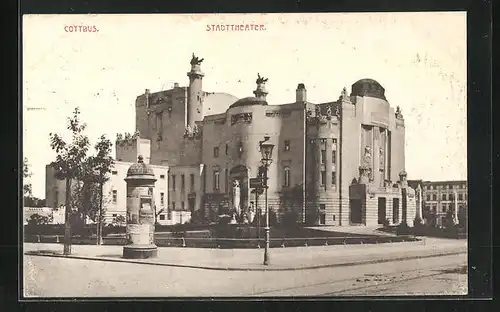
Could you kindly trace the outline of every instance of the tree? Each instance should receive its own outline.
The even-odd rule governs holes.
[[[96,181],[99,188],[99,202],[98,225],[98,244],[102,244],[103,202],[103,190],[104,184],[110,179],[109,174],[114,163],[112,157],[110,156],[111,152],[112,142],[103,134],[95,146],[96,151],[96,155],[91,158],[91,163],[92,167],[95,172]]]
[[[121,226],[126,223],[126,219],[125,217],[121,215],[116,215],[118,216],[114,217],[113,222],[114,225]]]
[[[71,216],[73,209],[72,182],[81,175],[82,164],[88,151],[90,143],[88,137],[83,133],[86,128],[86,124],[81,122],[79,108],[74,109],[73,116],[68,118],[67,130],[71,132],[72,137],[71,142],[66,142],[60,134],[49,133],[51,148],[57,153],[56,160],[50,164],[55,171],[56,178],[60,180],[65,180],[66,184],[65,194],[66,198],[64,245],[64,255],[71,255]]]
[[[32,187],[31,183],[26,181],[26,180],[32,176],[32,174],[29,169],[29,165],[28,160],[27,158],[24,158],[23,165],[23,196],[26,197],[31,197],[32,195]]]

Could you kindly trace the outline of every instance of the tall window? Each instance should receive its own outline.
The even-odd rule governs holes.
[[[213,187],[215,191],[218,191],[220,188],[220,173],[217,169],[217,171],[214,171],[213,180]]]
[[[437,199],[437,195],[435,194],[432,195],[433,201],[436,201]]]
[[[429,201],[430,201],[431,196],[428,194],[426,196],[426,200]]]
[[[176,176],[174,175],[172,175],[172,188],[175,192],[176,186]]]
[[[161,139],[162,131],[162,116],[163,114],[161,112],[156,114],[156,129],[159,136]]]
[[[54,200],[54,208],[58,208],[58,206],[59,192],[57,191],[55,191]]]
[[[219,147],[214,147],[213,151],[213,155],[215,158],[219,157]]]
[[[336,171],[332,171],[332,180],[331,182],[333,186],[336,186]]]
[[[443,201],[447,200],[447,198],[446,194],[442,194],[442,200],[445,200]]]
[[[224,183],[225,181],[225,192],[229,192],[229,173],[228,169],[226,169],[224,170],[225,174],[224,173],[225,177],[223,178],[225,178]]]
[[[160,194],[160,204],[163,205],[164,205],[164,194],[162,191]]]
[[[190,190],[193,191],[194,191],[195,185],[195,179],[194,174],[190,174]]]
[[[228,151],[229,147],[227,143],[225,145],[225,155],[227,156],[228,155]]]
[[[290,151],[290,140],[285,140],[284,143],[284,151]]]
[[[337,161],[336,158],[337,155],[336,150],[332,150],[332,163],[335,164],[336,164]]]
[[[325,185],[326,183],[326,171],[321,171],[321,185]]]
[[[176,202],[172,202],[172,210],[175,211],[176,209]]]
[[[117,202],[117,190],[113,190],[112,193],[112,201],[115,205]]]
[[[181,176],[181,191],[184,191],[185,189],[185,176],[183,173]]]
[[[284,187],[290,187],[290,169],[289,167],[285,167],[284,170]]]
[[[326,160],[326,150],[321,150],[321,164],[325,164]]]
[[[183,210],[185,210],[185,206],[183,200],[181,203],[181,210],[185,211]]]
[[[463,194],[458,194],[458,200],[463,200]]]

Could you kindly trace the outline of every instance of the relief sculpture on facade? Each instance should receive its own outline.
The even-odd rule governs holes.
[[[231,116],[231,125],[233,125],[239,122],[247,123],[251,123],[252,121],[252,113],[239,113],[241,114],[236,114]]]

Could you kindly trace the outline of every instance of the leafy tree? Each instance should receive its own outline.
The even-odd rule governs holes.
[[[81,173],[82,165],[85,159],[90,145],[88,137],[83,133],[87,125],[80,120],[80,112],[78,108],[74,109],[73,116],[68,118],[67,130],[71,132],[72,137],[70,142],[66,142],[64,138],[58,134],[50,133],[50,146],[57,154],[55,161],[51,162],[51,167],[55,169],[56,178],[60,180],[65,180],[66,184],[65,192],[66,196],[64,247],[64,255],[71,255],[71,217],[73,205],[72,182],[80,177]]]
[[[29,166],[28,159],[26,158],[24,158],[23,165],[23,195],[26,197],[31,197],[32,195],[32,187],[31,183],[26,181],[26,180],[32,176],[32,174],[30,170],[29,171]]]

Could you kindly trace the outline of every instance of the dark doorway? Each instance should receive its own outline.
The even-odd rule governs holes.
[[[384,224],[386,219],[386,198],[384,197],[379,197],[378,200],[378,224]]]
[[[319,220],[320,225],[325,225],[326,221],[326,215],[325,213],[321,213],[320,216],[320,222]]]
[[[189,198],[188,201],[188,208],[191,213],[194,213],[195,207],[195,198]]]
[[[350,199],[350,222],[353,224],[361,224],[362,222],[362,203],[361,199]]]
[[[393,198],[393,223],[395,224],[399,223],[399,198]]]

